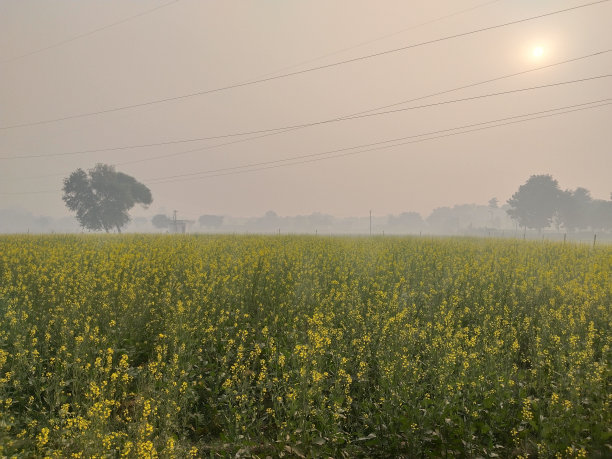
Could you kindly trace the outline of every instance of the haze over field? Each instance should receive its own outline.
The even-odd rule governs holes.
[[[0,403],[0,457],[572,457],[610,457],[611,446],[612,304],[612,0],[386,0],[259,0],[255,1],[151,0],[0,0]]]
[[[502,205],[531,174],[552,174],[563,188],[587,187],[597,199],[610,199],[612,160],[611,106],[612,90],[612,42],[609,30],[612,4],[608,1],[459,37],[453,36],[588,4],[588,1],[470,1],[404,2],[337,1],[281,2],[120,1],[56,2],[4,0],[0,5],[0,208],[57,218],[70,216],[61,199],[62,179],[78,168],[89,169],[99,162],[111,164],[150,187],[154,201],[148,210],[135,208],[131,215],[148,218],[177,209],[183,217],[196,219],[203,214],[258,218],[271,209],[281,216],[320,213],[341,217],[398,214],[413,210],[426,217],[437,207],[468,203],[484,205],[495,195]],[[562,108],[583,110],[489,129],[361,153],[346,148],[439,131],[496,120]],[[332,119],[416,99],[386,111],[538,86],[548,87],[296,129],[276,135],[268,133],[190,142],[184,140],[272,129]],[[158,103],[164,100],[352,60],[346,63],[262,82]],[[432,97],[425,96],[545,66],[551,67]],[[174,142],[182,142],[128,149],[116,147]],[[251,165],[264,170],[227,169]],[[343,152],[304,157],[339,150]]]

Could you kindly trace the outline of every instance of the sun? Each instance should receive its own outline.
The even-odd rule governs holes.
[[[539,46],[538,46],[534,48],[532,52],[533,56],[536,58],[542,57],[544,53],[544,51],[543,47]]]

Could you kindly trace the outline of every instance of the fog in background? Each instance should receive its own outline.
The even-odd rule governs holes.
[[[508,216],[505,208],[492,208],[488,206],[470,205],[457,205],[459,206],[437,208],[429,215],[424,218],[417,212],[405,212],[398,215],[372,216],[371,229],[373,235],[438,234],[486,236],[523,236],[523,231]],[[236,217],[205,214],[196,219],[183,219],[177,214],[177,221],[185,223],[185,233],[243,233],[247,232],[261,234],[370,234],[370,215],[363,217],[337,217],[327,214],[315,213],[308,215],[282,216],[273,211],[269,211],[258,217]],[[83,231],[74,218],[68,216],[59,218],[43,217],[21,210],[0,210],[0,233],[79,233]],[[143,217],[135,217],[125,229],[129,232],[166,233],[183,232],[182,228],[176,228],[170,215],[167,226],[158,227],[150,219]],[[592,239],[592,232],[584,235],[577,233],[571,237]],[[530,231],[529,235],[540,236],[540,232]],[[548,231],[549,238],[559,232]]]
[[[256,131],[335,118],[610,49],[612,1],[532,21],[247,86],[136,108],[42,124],[33,123],[199,92],[316,67],[584,4],[589,1],[527,0],[471,1],[258,1],[55,1],[1,0],[0,11],[0,232],[28,231],[79,231],[61,199],[62,179],[77,168],[89,169],[102,161],[148,185],[154,196],[149,209],[133,208],[131,231],[153,231],[151,216],[179,211],[179,218],[194,220],[193,229],[212,230],[197,223],[200,215],[224,215],[223,230],[368,233],[370,209],[375,232],[443,232],[469,232],[470,228],[515,229],[502,208],[489,212],[487,202],[495,195],[502,205],[531,174],[552,174],[564,188],[587,187],[595,198],[608,199],[612,190],[611,105],[502,127],[325,160],[242,173],[234,169],[203,178],[183,175],[229,168],[318,153],[604,99],[612,97],[610,78],[315,126],[239,142],[244,136],[150,147],[73,154],[69,153]],[[400,108],[597,76],[612,73],[612,52],[396,107]],[[435,209],[456,207],[450,223],[434,223]],[[408,218],[406,212],[417,212],[423,223]],[[532,55],[535,47],[542,47],[542,57]]]

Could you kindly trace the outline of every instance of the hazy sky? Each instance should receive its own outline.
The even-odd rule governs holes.
[[[99,162],[109,163],[150,186],[155,201],[148,211],[135,210],[132,215],[149,215],[174,209],[187,219],[206,213],[254,217],[272,209],[281,215],[308,214],[317,211],[340,216],[418,211],[426,215],[435,207],[460,203],[485,203],[494,195],[504,202],[532,174],[551,173],[563,188],[587,187],[596,198],[608,198],[612,189],[612,105],[502,127],[325,160],[246,173],[194,179],[190,174],[319,153],[612,98],[612,78],[607,78],[316,126],[236,143],[240,137],[62,156],[58,154],[249,132],[337,118],[549,64],[612,49],[612,1],[548,17],[275,80],[168,102],[38,125],[9,127],[179,96],[342,61],[589,3],[585,0],[496,0],[377,1],[345,0],[169,1],[119,0],[0,0],[0,157],[46,155],[40,158],[0,159],[0,208],[22,207],[36,214],[59,216],[67,213],[61,199],[62,178],[78,167],[87,169]],[[394,107],[400,108],[612,74],[612,51],[602,55]],[[55,47],[62,42],[165,4],[172,4]],[[184,175],[163,184],[154,179]],[[532,53],[538,46],[543,50],[539,58]],[[40,194],[10,194],[43,190]]]

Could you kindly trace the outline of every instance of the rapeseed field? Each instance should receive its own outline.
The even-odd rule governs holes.
[[[421,457],[609,457],[612,453],[612,247],[501,240],[406,238],[338,238],[295,236],[23,236],[0,236],[0,457]]]

